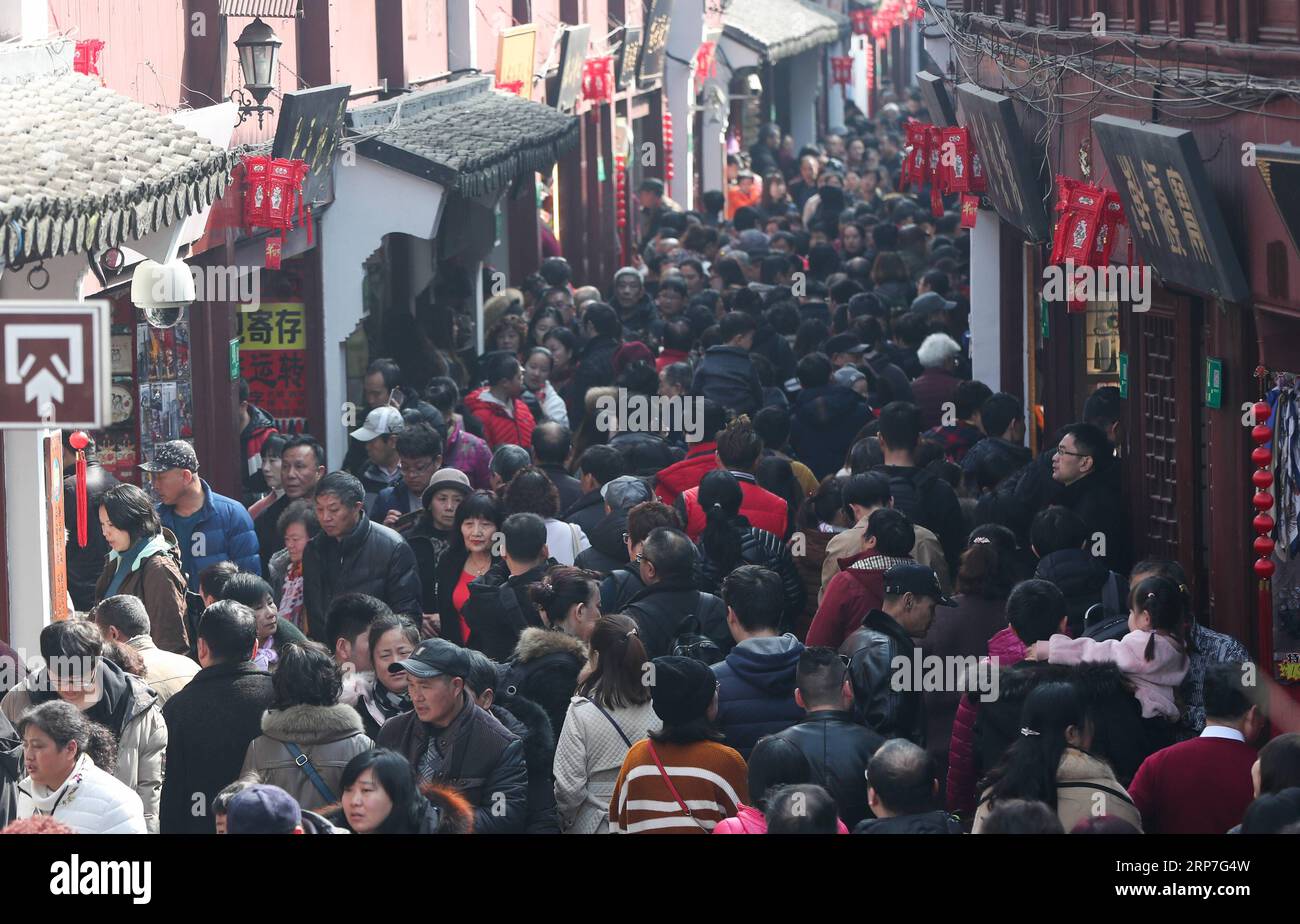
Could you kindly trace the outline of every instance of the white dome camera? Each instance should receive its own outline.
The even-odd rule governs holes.
[[[172,328],[183,319],[185,308],[196,300],[196,286],[190,268],[183,260],[175,259],[163,264],[147,259],[137,266],[132,276],[131,299],[134,305],[141,310],[147,323],[156,328]]]

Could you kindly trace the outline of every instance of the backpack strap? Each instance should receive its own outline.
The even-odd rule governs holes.
[[[285,746],[297,766],[303,771],[319,794],[325,799],[327,805],[336,802],[337,798],[311,762],[309,757],[295,743],[285,742]]]

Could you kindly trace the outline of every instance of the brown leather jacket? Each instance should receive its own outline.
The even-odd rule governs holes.
[[[161,534],[167,542],[167,548],[137,559],[118,590],[118,594],[137,596],[143,602],[150,618],[151,635],[156,645],[163,650],[184,654],[189,651],[189,641],[185,625],[187,581],[180,567],[181,559],[175,535],[164,527]],[[95,587],[95,600],[102,601],[118,567],[118,561],[108,558]]]

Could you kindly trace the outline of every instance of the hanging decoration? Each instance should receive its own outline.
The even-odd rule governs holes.
[[[1276,524],[1269,512],[1274,504],[1274,497],[1268,490],[1273,484],[1273,453],[1268,444],[1273,440],[1273,429],[1267,424],[1272,415],[1272,408],[1262,398],[1252,406],[1254,425],[1251,431],[1251,438],[1255,445],[1250,458],[1256,469],[1250,478],[1256,490],[1252,502],[1257,512],[1252,524],[1257,535],[1252,547],[1257,557],[1252,567],[1258,580],[1258,600],[1260,627],[1272,625],[1272,597],[1271,580],[1275,571],[1273,556],[1275,543],[1272,536]],[[1260,381],[1261,392],[1265,389],[1268,371],[1260,365],[1254,374]]]
[[[841,87],[842,95],[847,95],[847,88],[852,83],[853,57],[847,56],[832,56],[830,60],[832,69],[832,82]]]
[[[75,72],[89,76],[101,76],[101,85],[105,85],[102,74],[101,65],[101,56],[106,43],[102,40],[96,39],[77,40],[74,51],[73,68]]]
[[[613,56],[601,56],[588,59],[583,66],[582,88],[584,100],[598,105],[609,101],[612,96],[614,87],[613,70],[614,61]]]
[[[306,161],[258,156],[245,157],[246,185],[244,199],[244,223],[251,230],[255,228],[280,229],[280,237],[268,239],[266,249],[266,264],[268,269],[278,269],[282,247],[288,231],[297,224],[306,228],[308,245],[314,241],[310,208],[304,205],[302,193],[302,185],[310,169]]]
[[[694,77],[698,93],[702,87],[705,80],[716,77],[717,72],[716,59],[716,42],[705,41],[701,43],[695,57]]]
[[[627,244],[625,231],[628,219],[627,208],[627,171],[626,154],[619,153],[615,155],[616,217],[620,250],[620,265],[627,265]]]
[[[1116,191],[1078,181],[1058,174],[1056,180],[1058,194],[1055,209],[1059,216],[1054,231],[1049,263],[1056,265],[1074,265],[1076,275],[1088,273],[1090,267],[1108,267],[1119,226],[1125,222],[1122,203]],[[1086,300],[1077,298],[1070,301],[1068,310],[1075,313],[1086,311]]]
[[[866,90],[868,94],[871,94],[875,88],[875,45],[871,42],[867,42],[864,47],[865,55],[866,83]]]
[[[69,443],[76,452],[75,481],[75,491],[77,540],[79,548],[85,548],[88,543],[88,501],[86,449],[89,443],[88,433],[79,430],[69,435]]]
[[[668,194],[671,196],[671,184],[674,176],[673,153],[673,122],[671,114],[665,105],[663,115],[663,153],[664,161],[663,172]]]
[[[904,192],[913,189],[918,189],[926,184],[929,178],[928,170],[930,161],[929,148],[930,131],[934,126],[911,119],[905,126],[905,154],[900,174],[899,190]]]
[[[960,226],[967,228],[974,228],[977,221],[980,200],[979,196],[967,193],[962,193],[960,201]]]
[[[872,34],[873,28],[873,10],[866,8],[855,8],[850,13],[850,17],[853,33],[856,35],[868,35]]]

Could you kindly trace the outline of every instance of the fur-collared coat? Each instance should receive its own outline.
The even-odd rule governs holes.
[[[417,811],[418,820],[414,824],[406,823],[399,824],[384,833],[407,834],[473,834],[474,808],[454,786],[429,782],[420,782],[419,789],[421,803]],[[341,804],[336,803],[319,809],[318,813],[330,823],[347,831],[351,831]]]
[[[560,734],[569,702],[577,687],[577,680],[588,655],[586,643],[560,630],[531,627],[521,632],[512,657],[506,669],[502,686],[505,696],[521,696],[541,706],[551,721],[553,741]]]
[[[374,746],[372,740],[364,733],[360,716],[354,708],[342,703],[330,706],[300,705],[265,712],[261,721],[262,735],[249,743],[240,776],[255,770],[265,783],[278,786],[293,796],[304,809],[316,809],[341,797],[340,784],[343,769],[352,758]],[[298,766],[287,747],[288,743],[295,744],[306,756],[334,797],[330,799],[319,791],[303,768]]]

